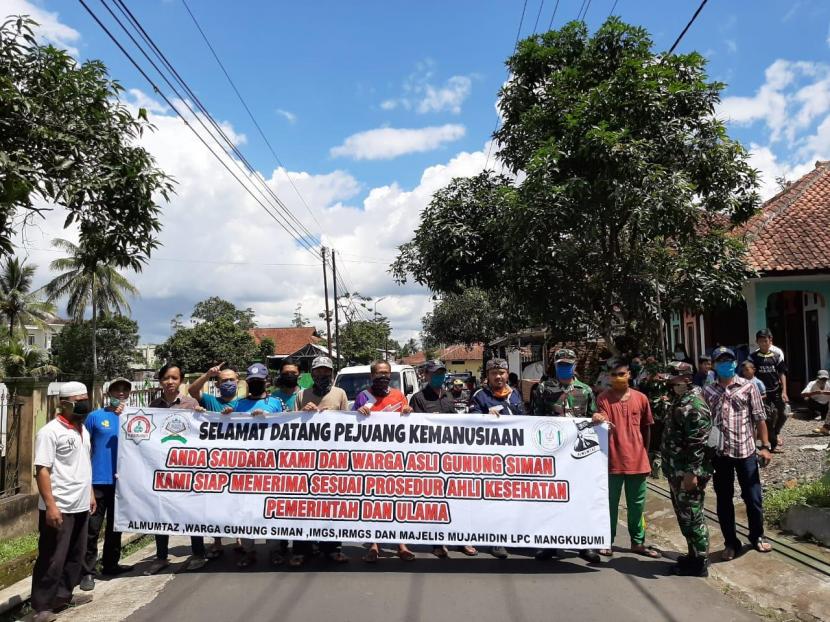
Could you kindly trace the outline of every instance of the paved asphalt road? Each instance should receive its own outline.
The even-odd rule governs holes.
[[[348,545],[344,551],[354,558],[348,565],[329,565],[318,559],[310,560],[303,569],[270,569],[266,547],[258,544],[259,561],[252,569],[241,571],[235,568],[236,555],[228,547],[224,558],[210,563],[203,571],[177,574],[151,602],[126,619],[130,622],[157,622],[165,619],[180,622],[245,621],[315,622],[320,621],[353,622],[441,622],[448,619],[457,622],[607,620],[614,622],[683,621],[717,620],[721,622],[759,620],[704,580],[668,576],[671,560],[651,560],[619,552],[609,561],[593,567],[570,553],[563,559],[542,563],[521,554],[502,561],[483,553],[476,558],[465,558],[459,553],[451,553],[451,559],[440,560],[430,556],[425,548],[416,548],[418,560],[407,563],[393,557],[383,558],[374,567],[361,562],[362,548]]]

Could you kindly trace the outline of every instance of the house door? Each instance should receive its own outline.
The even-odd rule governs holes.
[[[821,365],[819,327],[818,309],[812,309],[805,312],[805,332],[808,379],[814,378]]]

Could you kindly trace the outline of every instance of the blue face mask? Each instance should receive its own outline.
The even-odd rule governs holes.
[[[433,374],[430,379],[430,386],[435,389],[440,389],[444,385],[446,378],[446,374]]]
[[[109,406],[114,409],[118,408],[121,404],[121,400],[118,398],[114,397],[110,397],[109,400]]]
[[[235,397],[237,392],[237,383],[233,381],[226,381],[219,384],[219,391],[221,396],[227,399]]]
[[[560,363],[556,365],[556,375],[559,380],[572,380],[574,376],[575,365],[570,363]]]
[[[726,361],[716,362],[714,365],[714,369],[718,377],[725,379],[731,378],[735,375],[736,371],[737,365],[736,361],[732,360],[733,361]]]

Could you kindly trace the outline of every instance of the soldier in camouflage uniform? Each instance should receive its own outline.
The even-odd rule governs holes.
[[[663,460],[662,468],[670,487],[672,501],[681,531],[687,541],[688,554],[680,556],[673,570],[677,575],[692,576],[708,576],[708,562],[709,534],[703,513],[705,489],[713,471],[712,452],[707,443],[712,424],[711,414],[699,388],[693,385],[693,368],[689,363],[676,361],[670,364],[671,372],[668,383],[674,395],[669,413],[665,420],[661,451]]]
[[[597,409],[594,393],[591,387],[575,378],[576,355],[574,351],[569,349],[558,349],[554,355],[554,377],[539,383],[535,389],[531,414],[538,416],[560,416],[586,418],[590,419]],[[589,562],[596,563],[600,561],[598,551],[591,549],[582,549],[578,554]],[[538,560],[548,560],[558,555],[558,549],[540,549],[534,557]]]
[[[652,468],[651,477],[659,479],[661,468],[661,439],[663,432],[665,419],[670,410],[671,400],[666,382],[668,376],[653,357],[648,357],[638,384],[638,389],[646,395],[650,403],[654,420],[651,430],[650,445],[648,449],[649,457]]]

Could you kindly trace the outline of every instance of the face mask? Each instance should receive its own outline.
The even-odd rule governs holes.
[[[614,389],[618,390],[622,390],[627,389],[629,385],[628,382],[628,378],[624,376],[620,377],[615,376],[611,378],[611,385]]]
[[[687,385],[681,384],[673,384],[672,387],[673,390],[676,395],[681,396],[685,395],[687,392]]]
[[[249,393],[255,395],[259,395],[263,393],[265,389],[265,381],[261,379],[253,379],[248,382],[248,387]]]
[[[446,379],[446,374],[436,374],[431,377],[430,382],[430,386],[434,389],[439,389],[443,386]]]
[[[278,384],[285,387],[290,388],[295,388],[298,384],[298,376],[293,374],[280,374],[278,378]]]
[[[388,393],[391,378],[382,376],[381,377],[377,377],[372,380],[372,386],[373,392],[380,394],[384,394]]]
[[[685,361],[686,357],[685,353],[681,351],[674,352],[675,360],[681,361]]]
[[[114,397],[110,397],[109,400],[109,406],[114,409],[118,408],[121,404],[121,400],[118,398]]]
[[[236,395],[237,391],[237,383],[234,381],[224,381],[219,384],[219,390],[221,397],[226,398],[232,398]]]
[[[642,365],[632,364],[630,368],[631,374],[634,377],[638,376],[641,370],[642,370]]]
[[[73,415],[79,415],[84,416],[90,413],[90,404],[89,400],[82,400],[80,401],[74,402]]]
[[[458,387],[452,387],[451,390],[452,395],[456,397],[462,396],[461,395],[463,391],[462,388]]]
[[[332,380],[330,376],[324,376],[314,380],[314,385],[315,389],[318,394],[323,395],[327,394],[330,390],[332,385]]]
[[[556,375],[559,380],[572,380],[574,376],[575,365],[570,363],[560,363],[556,365]]]
[[[715,363],[714,368],[716,373],[719,378],[725,379],[732,378],[735,374],[737,365],[735,361],[723,361]]]

